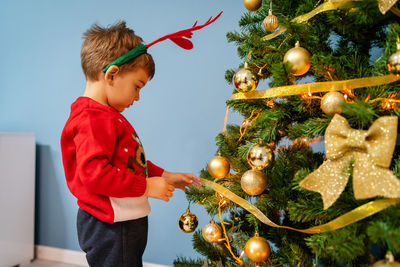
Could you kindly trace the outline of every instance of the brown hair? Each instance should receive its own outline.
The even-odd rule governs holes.
[[[143,42],[142,38],[136,35],[133,30],[127,27],[125,20],[114,24],[107,28],[95,24],[84,33],[83,37],[84,41],[81,50],[81,64],[86,80],[97,81],[102,70],[105,67],[114,60],[132,49]],[[120,73],[140,67],[146,71],[150,79],[154,76],[155,66],[152,56],[149,54],[142,54],[124,65],[120,66]]]

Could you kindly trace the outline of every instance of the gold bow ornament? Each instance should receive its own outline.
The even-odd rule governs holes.
[[[381,13],[384,14],[388,11],[396,8],[394,8],[395,3],[399,0],[378,0],[378,7]]]
[[[359,130],[351,128],[346,119],[336,113],[325,132],[325,143],[326,161],[317,169],[300,182],[300,186],[308,190],[320,193],[322,197],[324,209],[329,208],[339,197],[345,188],[350,174],[349,168],[351,163],[353,168],[353,191],[356,199],[363,199],[381,196],[388,198],[400,198],[400,180],[388,169],[390,165],[396,142],[397,128],[397,117],[393,116],[386,116],[378,118],[371,126],[368,130]]]

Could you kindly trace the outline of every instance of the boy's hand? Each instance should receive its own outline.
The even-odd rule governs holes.
[[[164,172],[161,177],[164,177],[171,181],[175,187],[185,191],[187,186],[195,185],[201,187],[201,182],[200,178],[197,177],[192,174],[188,173],[176,173],[164,171]]]
[[[147,183],[146,190],[144,195],[145,195],[149,197],[159,199],[168,202],[169,200],[173,195],[174,188],[173,183],[169,180],[163,177],[152,177],[147,179]]]

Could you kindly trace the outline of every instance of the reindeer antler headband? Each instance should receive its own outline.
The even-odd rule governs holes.
[[[193,34],[192,31],[198,30],[212,23],[219,18],[223,11],[221,11],[213,20],[211,16],[207,22],[202,25],[197,26],[197,20],[191,28],[186,29],[173,33],[164,36],[146,45],[140,44],[128,52],[113,61],[102,70],[104,74],[110,66],[115,65],[120,66],[141,55],[147,53],[147,49],[151,46],[159,42],[169,39],[179,46],[185,49],[189,50],[193,48],[193,43],[188,39],[183,38],[191,38]]]

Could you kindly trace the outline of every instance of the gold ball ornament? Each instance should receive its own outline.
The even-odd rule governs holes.
[[[341,105],[345,103],[345,99],[342,93],[336,91],[332,91],[327,93],[322,97],[320,106],[323,112],[328,115],[332,116],[337,113],[341,113],[342,111]]]
[[[397,47],[397,51],[391,55],[390,56],[387,61],[387,67],[389,72],[395,75],[400,75],[400,42],[395,43]]]
[[[371,266],[374,267],[400,267],[400,263],[396,261],[395,260],[393,254],[391,252],[387,252],[387,253],[384,260],[381,260],[376,262]]]
[[[225,158],[221,156],[216,156],[209,161],[208,166],[208,171],[212,177],[217,178],[215,179],[220,179],[225,177],[229,174],[230,170],[230,166],[229,161]]]
[[[254,11],[258,10],[261,6],[262,4],[262,0],[244,0],[244,5],[246,9],[250,11]]]
[[[269,13],[267,17],[263,20],[263,24],[264,28],[268,31],[273,31],[277,28],[279,24],[278,23],[278,18],[274,15],[272,13],[272,9],[269,9]]]
[[[267,180],[266,175],[262,172],[258,170],[253,169],[247,171],[242,175],[241,180],[241,186],[244,192],[245,192],[249,195],[258,195],[262,193],[266,189],[267,185]]]
[[[299,42],[296,42],[295,47],[288,50],[284,56],[283,62],[286,63],[290,63],[289,71],[292,75],[296,76],[300,76],[306,73],[307,73],[311,66],[311,56],[309,52],[304,48],[300,46]]]
[[[195,214],[191,213],[189,208],[188,210],[187,208],[186,212],[181,215],[178,221],[178,223],[179,229],[185,233],[190,233],[194,231],[197,228],[198,224],[198,219]]]
[[[256,263],[260,263],[263,262],[269,257],[270,253],[270,246],[268,242],[265,238],[261,237],[260,237],[258,233],[255,233],[255,236],[249,239],[246,244],[245,247],[245,252],[248,258],[252,261]]]
[[[261,170],[267,166],[268,166],[269,162],[272,158],[273,154],[272,150],[267,146],[263,146],[259,144],[254,144],[249,150],[247,156],[247,160],[249,164],[252,168],[257,170]]]
[[[206,224],[203,228],[202,231],[202,235],[205,240],[210,243],[216,242],[220,240],[221,238],[222,231],[220,226],[215,223],[214,220],[211,220],[210,223]]]
[[[233,78],[233,83],[235,87],[239,92],[246,93],[255,90],[258,84],[258,79],[256,75],[248,69],[248,66],[246,62],[244,67],[239,69],[234,75]]]

